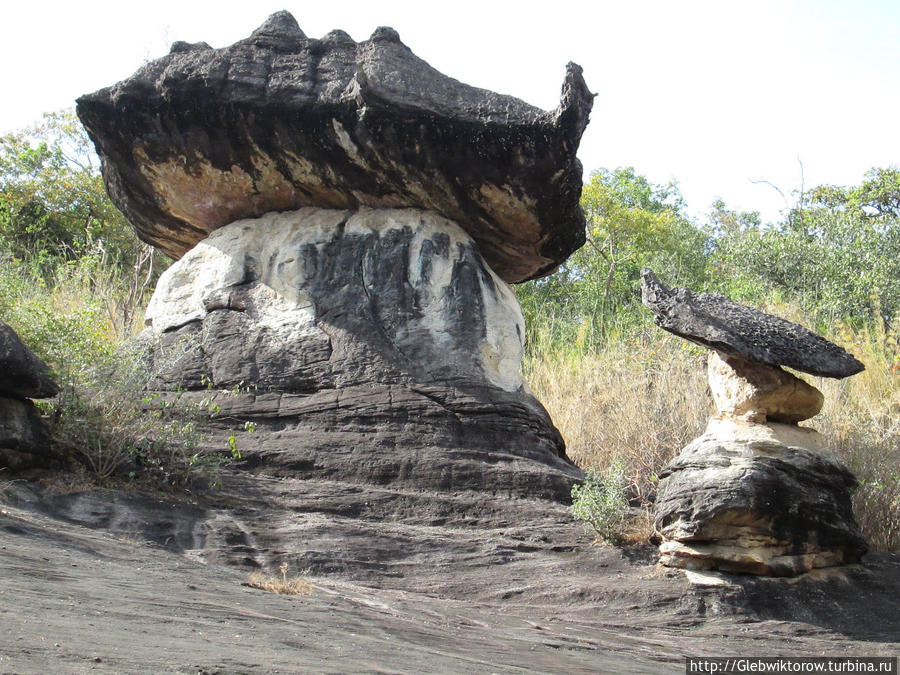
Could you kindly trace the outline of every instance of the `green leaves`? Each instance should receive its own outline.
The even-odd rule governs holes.
[[[140,245],[124,217],[109,201],[92,146],[72,110],[46,114],[41,122],[21,131],[0,136],[0,249],[18,259],[51,258],[71,260],[98,246],[103,248],[110,262],[124,266],[133,265]]]
[[[640,306],[639,278],[641,266],[651,266],[671,283],[697,286],[705,283],[708,237],[682,214],[683,201],[675,185],[656,186],[631,168],[595,171],[583,190],[581,202],[587,218],[587,243],[552,277],[518,286],[517,291],[531,334],[550,334],[549,341],[559,345],[571,345],[581,348],[598,348],[616,331],[646,323],[649,318]]]
[[[837,321],[846,321],[858,327],[876,319],[889,324],[900,316],[900,199],[900,172],[894,169],[872,169],[861,186],[851,187],[820,186],[808,192],[809,202],[796,207],[786,221],[773,226],[763,227],[757,223],[747,227],[726,229],[717,241],[713,262],[728,281],[726,291],[733,292],[736,286],[755,287],[759,299],[773,292],[796,302],[822,326]]]
[[[625,519],[628,512],[628,504],[625,494],[626,481],[624,465],[620,460],[613,460],[605,474],[588,471],[583,484],[573,486],[571,493],[573,502],[570,510],[573,517],[583,523],[587,531],[593,531],[600,538],[615,545],[622,541]]]

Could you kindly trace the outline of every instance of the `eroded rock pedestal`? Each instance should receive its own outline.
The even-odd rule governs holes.
[[[157,389],[197,391],[204,398],[217,391],[214,402],[225,425],[236,419],[256,422],[257,433],[240,435],[245,459],[276,473],[450,490],[469,489],[563,499],[580,472],[565,458],[564,443],[541,405],[525,390],[519,372],[525,327],[514,292],[484,263],[472,239],[458,225],[433,213],[409,209],[341,211],[310,208],[237,222],[216,231],[179,260],[161,278],[147,312]]]
[[[643,272],[643,301],[657,316],[658,325],[685,338],[714,348],[709,357],[709,382],[717,410],[703,435],[689,443],[661,474],[655,510],[655,527],[662,536],[660,562],[669,566],[777,576],[795,575],[817,568],[858,562],[868,548],[853,517],[850,494],[857,480],[827,449],[820,433],[796,425],[821,411],[823,394],[803,380],[781,369],[778,364],[789,364],[798,369],[823,375],[844,376],[861,371],[862,365],[843,350],[799,326],[736,304],[721,296],[665,289],[648,270]]]

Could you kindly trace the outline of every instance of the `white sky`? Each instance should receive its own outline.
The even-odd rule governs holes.
[[[436,3],[397,0],[235,1],[158,0],[154,2],[78,0],[59,3],[17,0],[0,8],[0,134],[26,126],[46,112],[70,106],[76,97],[126,78],[146,60],[165,54],[172,40],[203,41],[220,48],[249,35],[273,11],[289,9],[310,38],[340,27],[360,42],[379,25],[391,25],[416,54],[449,76],[470,84],[513,95],[545,109],[556,107],[567,61],[582,64],[587,84],[598,96],[579,154],[587,173],[599,167],[632,166],[657,184],[676,178],[693,214],[704,213],[717,196],[733,208],[758,211],[774,219],[786,203],[773,188],[750,180],[768,180],[789,195],[801,186],[801,161],[806,185],[858,183],[868,168],[900,164],[900,0],[606,0],[541,2],[470,0]]]

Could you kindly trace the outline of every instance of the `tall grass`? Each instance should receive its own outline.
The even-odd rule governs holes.
[[[814,378],[813,384],[825,394],[825,404],[821,413],[809,422],[827,437],[836,453],[858,477],[860,484],[853,496],[854,510],[864,533],[873,549],[900,552],[900,372],[895,331],[885,331],[883,322],[871,328],[855,332],[843,326],[834,337],[866,365],[866,370],[855,376],[841,380]]]
[[[37,274],[26,262],[6,261],[0,268],[0,318],[16,331],[24,343],[49,365],[61,392],[51,402],[41,402],[58,455],[84,465],[96,481],[103,482],[114,478],[140,481],[155,488],[189,486],[199,481],[208,484],[216,466],[229,459],[229,454],[200,449],[198,426],[205,416],[202,410],[149,399],[144,389],[150,375],[140,354],[131,352],[125,345],[137,328],[141,305],[129,293],[128,282],[89,256],[78,260],[58,263],[50,273]]]
[[[637,340],[609,343],[602,351],[584,352],[561,350],[529,355],[523,363],[523,374],[565,438],[570,458],[581,467],[603,472],[617,457],[624,463],[628,480],[635,494],[646,501],[654,494],[656,476],[662,468],[692,438],[702,432],[711,411],[711,400],[706,385],[705,354],[685,341],[660,335],[653,343]]]
[[[649,325],[629,336],[620,335],[600,349],[584,349],[576,340],[565,346],[537,334],[523,363],[523,374],[537,397],[544,404],[567,443],[569,457],[582,468],[604,472],[617,457],[623,461],[634,495],[647,502],[653,499],[657,474],[689,441],[701,433],[714,410],[706,379],[706,351]],[[860,484],[853,496],[855,514],[867,539],[875,550],[900,552],[900,376],[894,332],[881,328],[859,331],[838,327],[830,337],[856,355],[868,367],[862,374],[841,380],[805,377],[825,394],[826,400],[822,413],[803,424],[820,430],[837,456],[857,474]],[[775,313],[803,322],[796,312],[779,307]]]

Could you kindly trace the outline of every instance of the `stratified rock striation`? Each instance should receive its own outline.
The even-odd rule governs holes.
[[[850,491],[857,483],[853,475],[827,450],[820,435],[813,430],[779,423],[758,424],[726,417],[711,420],[703,435],[689,443],[661,473],[655,512],[655,528],[663,536],[659,561],[668,566],[774,576],[793,576],[813,569],[858,562],[868,548],[853,517]]]
[[[868,548],[853,517],[850,494],[857,480],[827,449],[817,431],[796,426],[797,422],[813,417],[821,410],[824,398],[816,388],[777,366],[783,364],[812,373],[843,377],[863,369],[862,365],[847,352],[802,327],[737,304],[722,296],[666,289],[649,270],[642,271],[642,300],[656,315],[657,323],[667,330],[714,349],[709,356],[709,381],[717,412],[702,436],[692,441],[661,471],[654,523],[662,538],[659,561],[669,566],[777,576],[796,575],[817,568],[858,562]]]
[[[471,237],[453,222],[430,212],[409,209],[344,211],[310,208],[235,222],[216,231],[163,273],[146,314],[156,388],[213,400],[221,418],[213,421],[224,441],[237,420],[254,420],[257,433],[240,435],[244,458],[253,466],[276,474],[445,490],[473,490],[564,500],[581,472],[565,458],[564,443],[541,405],[525,389],[519,373],[524,335],[523,315],[510,288],[484,263]]]
[[[309,206],[338,209],[410,207],[431,210],[459,224],[476,242],[483,257],[501,278],[512,283],[549,274],[584,242],[584,217],[579,205],[582,171],[576,153],[593,101],[577,65],[568,64],[559,108],[545,112],[514,98],[468,86],[443,75],[415,56],[390,28],[378,28],[368,40],[357,44],[343,31],[333,31],[321,39],[307,38],[289,13],[279,11],[249,37],[227,48],[214,49],[205,44],[174,43],[170,54],[144,66],[129,79],[78,99],[77,111],[101,157],[104,176],[114,202],[134,224],[140,237],[177,259],[213,231],[236,220]]]
[[[39,412],[30,399],[52,397],[58,393],[58,389],[51,377],[47,367],[28,347],[23,344],[13,329],[0,321],[0,468],[15,470],[46,464],[51,454],[47,431]]]
[[[642,297],[644,305],[654,312],[656,325],[674,334],[727,355],[770,366],[785,366],[817,376],[842,378],[861,372],[865,366],[843,349],[799,325],[734,302],[719,294],[697,293],[688,289],[669,289],[659,283],[652,271],[645,269],[642,273]]]

